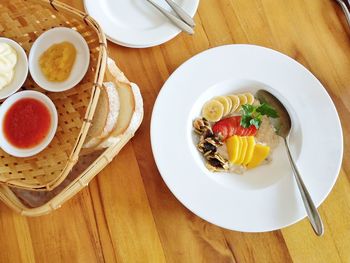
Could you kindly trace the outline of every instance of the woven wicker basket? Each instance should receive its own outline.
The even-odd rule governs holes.
[[[37,191],[46,191],[54,189],[66,178],[78,160],[81,148],[91,123],[99,96],[105,70],[107,54],[105,37],[98,24],[86,14],[61,3],[51,0],[13,0],[0,2],[0,35],[18,41],[28,54],[33,43],[44,31],[56,27],[68,27],[77,31],[85,38],[90,50],[90,63],[88,72],[82,81],[74,88],[65,92],[55,93],[46,92],[36,85],[29,75],[23,89],[39,90],[49,96],[56,106],[59,116],[58,128],[55,136],[50,145],[42,152],[32,157],[26,158],[15,158],[0,150],[0,183],[8,186]]]
[[[0,200],[17,212],[26,216],[38,216],[52,212],[86,186],[119,152],[127,142],[131,139],[141,123],[143,116],[143,107],[141,94],[136,84],[131,84],[135,102],[134,114],[127,129],[112,146],[106,149],[93,152],[85,152],[80,150],[91,122],[98,99],[106,68],[106,43],[104,35],[96,22],[87,15],[68,6],[57,2],[41,0],[14,0],[9,3],[0,3],[0,34],[20,42],[28,53],[32,42],[44,31],[54,26],[67,26],[78,30],[85,38],[90,48],[91,54],[91,59],[89,72],[79,86],[67,92],[57,94],[47,93],[57,106],[60,119],[60,127],[51,147],[44,153],[28,159],[13,159],[5,162],[4,159],[12,159],[0,150],[0,183]],[[32,80],[28,79],[26,87],[39,90]],[[46,173],[46,167],[58,172],[56,174]],[[58,159],[57,152],[64,153],[62,159]],[[29,167],[25,169],[19,167]]]
[[[25,216],[32,216],[30,217],[45,215],[59,208],[67,201],[81,190],[88,185],[88,184],[119,152],[127,142],[131,139],[141,123],[143,116],[143,109],[142,100],[138,99],[135,99],[136,103],[135,108],[135,117],[132,125],[120,138],[119,142],[106,149],[88,154],[87,155],[81,154],[79,160],[67,177],[58,187],[51,191],[33,191],[5,186],[0,186],[0,200],[15,211]],[[138,91],[137,87],[134,83],[134,89]]]

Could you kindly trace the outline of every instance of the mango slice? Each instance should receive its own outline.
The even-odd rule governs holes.
[[[254,148],[254,150],[252,158],[250,162],[248,163],[247,168],[252,169],[250,168],[254,168],[260,165],[262,161],[266,159],[270,152],[270,148],[271,147],[260,144],[256,144]]]
[[[239,144],[238,155],[234,163],[234,164],[239,165],[239,159],[240,161],[243,145],[243,140],[242,138],[244,137],[238,136]]]
[[[254,136],[239,136],[235,135],[230,137],[226,141],[226,145],[230,163],[236,164],[237,165],[241,165],[245,166],[250,169],[259,166],[268,156],[270,152],[270,147],[260,144],[256,144]]]
[[[245,158],[248,146],[248,143],[247,136],[243,136],[242,138],[241,136],[242,142],[242,147],[240,152],[240,156],[236,163],[239,165],[243,164],[243,162]]]
[[[255,141],[254,136],[248,136],[247,139],[248,145],[247,150],[243,163],[244,166],[247,166],[251,161],[253,156],[255,145],[256,144]]]
[[[239,156],[240,142],[239,137],[236,135],[229,137],[226,141],[226,145],[229,158],[229,160],[231,163],[235,163],[237,160]]]

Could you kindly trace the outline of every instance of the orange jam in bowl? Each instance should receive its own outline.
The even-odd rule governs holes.
[[[49,133],[51,125],[51,116],[49,110],[45,104],[39,100],[34,98],[24,98],[15,102],[8,110],[5,115],[3,123],[3,132],[6,139],[9,143],[18,148],[25,149],[32,148],[42,143]]]
[[[65,42],[54,44],[50,47],[40,56],[39,60],[39,64],[42,71],[47,80],[54,82],[62,82],[68,79],[71,73],[76,57],[77,52],[76,49],[72,43],[65,41]]]

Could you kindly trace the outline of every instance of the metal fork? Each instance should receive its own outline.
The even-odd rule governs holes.
[[[347,5],[344,0],[336,0],[336,1],[341,7],[344,13],[346,18],[349,25],[350,27],[350,11]],[[347,0],[349,7],[350,5],[350,0]]]

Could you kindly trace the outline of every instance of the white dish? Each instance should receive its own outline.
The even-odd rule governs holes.
[[[27,56],[23,48],[16,42],[10,39],[6,38],[0,37],[0,42],[6,43],[12,47],[13,48],[14,48],[17,54],[17,63],[14,69],[14,75],[12,81],[6,86],[2,89],[0,91],[0,99],[3,99],[11,95],[20,89],[25,81],[27,77],[28,73],[28,61]]]
[[[34,81],[43,89],[53,92],[61,92],[72,88],[78,84],[83,78],[88,70],[90,59],[90,53],[89,48],[84,38],[76,31],[70,28],[59,27],[51,29],[39,36],[32,46],[29,56],[29,70]],[[77,53],[75,62],[73,66],[69,77],[66,81],[60,82],[54,82],[48,81],[41,71],[39,64],[39,58],[48,48],[54,44],[63,42],[67,41],[71,43],[75,46]]]
[[[54,136],[57,129],[58,121],[58,116],[56,108],[54,104],[51,99],[42,93],[35,91],[22,91],[13,95],[7,99],[1,104],[0,109],[0,123],[1,127],[0,136],[0,146],[4,151],[13,156],[18,157],[27,157],[32,156],[40,152],[46,148],[52,140]],[[14,146],[8,142],[3,133],[2,129],[5,115],[12,105],[16,102],[25,98],[31,98],[36,99],[40,101],[45,104],[49,111],[51,116],[51,126],[48,134],[42,142],[38,145],[32,148],[26,149],[21,149]]]
[[[292,154],[296,157],[297,163],[305,183],[316,205],[319,206],[330,192],[337,178],[341,164],[343,152],[343,140],[341,126],[337,112],[331,99],[322,85],[306,68],[289,57],[273,50],[251,45],[229,45],[208,50],[188,60],[173,73],[164,85],[160,92],[154,107],[151,123],[151,140],[153,153],[159,170],[166,184],[177,198],[190,210],[207,221],[228,229],[247,232],[259,232],[275,230],[288,226],[305,217],[306,213],[282,144],[275,150],[270,164],[247,171],[244,175],[221,173],[212,173],[207,170],[194,142],[192,122],[198,116],[205,101],[214,96],[245,91],[254,91],[261,88],[265,88],[274,94],[284,103],[291,114],[293,125],[290,138]],[[327,125],[327,129],[322,128],[323,123]]]
[[[135,48],[144,48],[158,45],[168,41],[181,32],[179,28],[174,25],[162,14],[149,3],[145,0],[102,0],[98,1],[92,0],[84,0],[85,10],[90,15],[100,24],[109,40],[123,46]],[[189,15],[194,16],[198,7],[199,0],[178,0],[176,1]],[[164,0],[158,0],[157,3],[169,11],[172,10]]]

